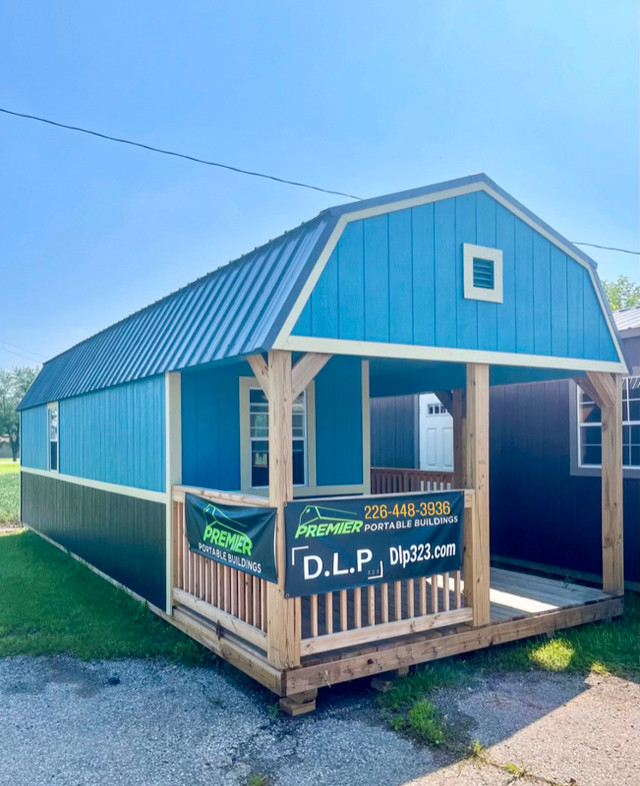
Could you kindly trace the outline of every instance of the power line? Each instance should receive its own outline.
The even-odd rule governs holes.
[[[37,361],[32,357],[30,357],[25,354],[21,352],[16,351],[0,345],[0,353],[5,352],[9,353],[21,358],[26,361],[33,363],[39,363],[42,361]]]
[[[584,242],[573,241],[574,245],[583,246],[587,246],[605,250],[608,250],[623,253],[634,255],[640,255],[640,251],[636,251],[615,247],[611,247],[592,243]]]
[[[0,344],[3,344],[9,347],[13,347],[15,349],[34,356],[36,358],[43,360],[44,356],[39,353],[30,350],[26,348],[19,345],[16,345],[12,343],[2,339],[0,339]]]
[[[323,193],[345,197],[359,201],[364,199],[355,195],[340,191],[278,177],[196,157],[189,155],[106,134],[81,127],[71,125],[34,115],[13,111],[0,107],[0,112],[8,115],[36,121],[53,126],[93,136],[102,139],[143,149],[149,151],[231,171],[249,176],[261,178],[288,185],[312,190]],[[573,241],[575,245],[591,247],[639,256],[640,252],[616,247],[605,246],[592,243]]]
[[[350,199],[361,200],[362,198],[354,195],[309,184],[290,180],[221,163],[203,159],[193,156],[164,149],[87,129],[62,123],[41,117],[12,111],[1,107],[0,112],[5,114],[32,120],[57,127],[93,136],[110,141],[141,148],[152,152],[188,160],[193,162],[228,170],[238,173],[269,180],[297,187],[304,188],[328,194],[342,196]]]

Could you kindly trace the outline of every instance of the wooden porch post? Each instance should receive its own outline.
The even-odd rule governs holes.
[[[623,514],[623,471],[622,448],[622,376],[591,372],[587,375],[588,381],[581,379],[577,380],[601,408],[602,418],[602,468],[601,479],[603,592],[614,595],[624,595]]]
[[[269,417],[269,499],[271,506],[278,508],[276,528],[276,561],[279,579],[278,584],[268,583],[267,659],[276,668],[287,669],[300,664],[300,638],[296,634],[296,600],[284,598],[284,582],[286,561],[284,523],[284,504],[293,498],[292,441],[292,376],[291,355],[289,351],[272,350],[268,353]]]
[[[471,521],[465,527],[464,560],[464,588],[466,604],[473,609],[473,626],[480,626],[490,623],[490,556],[489,539],[490,531],[489,508],[489,365],[468,363],[467,368],[465,462],[464,487],[474,489],[474,503],[471,512]]]

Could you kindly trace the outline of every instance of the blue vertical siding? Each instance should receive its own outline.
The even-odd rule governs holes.
[[[617,361],[617,353],[588,270],[483,191],[348,223],[293,330],[294,335],[506,352],[610,361]],[[463,247],[464,242],[500,248],[503,252],[503,302],[496,304],[463,298]]]
[[[182,374],[182,475],[184,484],[226,490],[238,490],[241,486],[241,449],[240,440],[239,381],[241,376],[253,376],[247,363]],[[318,485],[353,484],[362,482],[362,437],[361,362],[359,358],[334,357],[317,376],[315,381],[316,417],[316,476]]]
[[[358,484],[363,483],[362,452],[362,368],[360,359],[346,356],[334,356],[316,378],[315,387],[316,409],[316,462],[317,482],[319,486],[329,485]]]
[[[165,491],[165,390],[164,375],[146,379],[59,401],[60,459],[60,473],[111,483],[157,491]]]
[[[389,257],[388,234],[388,215],[384,214],[364,222],[365,310],[365,340],[381,342],[389,342],[389,315],[387,309],[380,315],[376,308],[380,300],[389,300]]]
[[[182,474],[184,484],[224,490],[239,490],[241,486],[239,400],[239,380],[241,376],[253,376],[249,366],[244,363],[182,374]]]
[[[497,203],[484,192],[478,192],[476,196],[476,214],[477,218],[476,231],[476,240],[479,245],[493,248],[498,247],[497,240],[496,211]],[[477,323],[478,345],[488,350],[498,350],[498,318],[499,308],[503,304],[477,301]]]
[[[37,406],[21,411],[21,437],[20,456],[21,466],[44,470],[48,469],[47,418],[47,405]]]

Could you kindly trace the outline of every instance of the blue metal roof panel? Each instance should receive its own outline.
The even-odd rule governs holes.
[[[137,312],[46,362],[18,408],[23,409],[166,372],[192,367],[268,349],[270,337],[275,336],[337,220],[333,215],[324,214]]]

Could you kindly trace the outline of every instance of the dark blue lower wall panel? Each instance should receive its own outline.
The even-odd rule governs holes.
[[[601,522],[601,478],[572,475],[570,471],[570,453],[571,439],[569,413],[575,393],[567,381],[492,387],[490,403],[490,481],[491,503],[491,555],[545,564],[573,571],[602,574]],[[623,485],[625,580],[639,582],[639,484],[637,479],[625,478]]]
[[[159,607],[165,608],[166,545],[165,540],[165,504],[110,492],[22,471],[21,478],[22,521]]]

